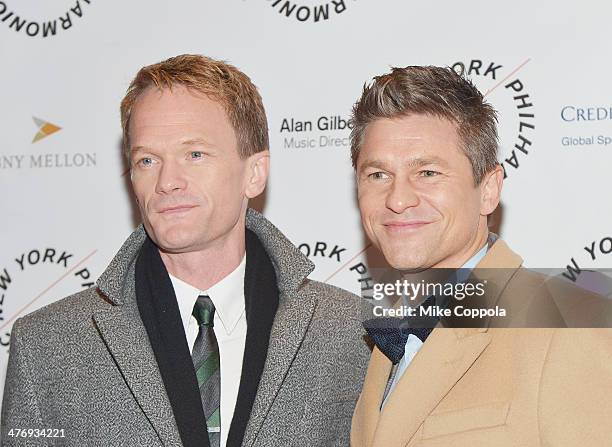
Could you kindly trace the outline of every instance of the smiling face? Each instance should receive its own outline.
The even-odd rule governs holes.
[[[248,199],[262,193],[267,175],[267,150],[242,160],[238,152],[236,134],[221,105],[205,96],[191,91],[181,86],[176,86],[171,90],[150,88],[139,96],[132,109],[129,126],[131,177],[133,188],[147,232],[163,252],[181,253],[205,250],[215,245],[220,246],[232,239],[244,237],[244,220]]]
[[[462,150],[455,124],[448,120],[430,116],[415,114],[393,119],[378,119],[366,126],[356,166],[359,204],[363,226],[369,238],[382,252],[389,264],[398,269],[416,271],[434,267],[441,268],[459,268],[487,241],[487,217],[497,206],[502,177],[501,167],[486,175],[480,185],[475,186],[470,161]]]

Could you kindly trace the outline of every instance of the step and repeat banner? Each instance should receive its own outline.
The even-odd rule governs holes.
[[[612,93],[610,52],[607,47],[612,4],[594,0],[582,2],[558,0],[501,2],[478,0],[426,2],[413,0],[131,0],[1,0],[0,9],[0,390],[3,386],[12,326],[16,318],[93,284],[127,236],[139,222],[121,149],[119,103],[138,68],[178,54],[197,53],[228,61],[248,74],[261,91],[269,119],[272,165],[267,193],[254,204],[317,264],[312,277],[363,294],[370,286],[368,268],[379,259],[361,231],[349,152],[349,113],[365,82],[393,66],[422,65],[450,66],[472,79],[500,113],[501,160],[506,174],[502,203],[491,224],[530,267],[581,270],[612,266]]]

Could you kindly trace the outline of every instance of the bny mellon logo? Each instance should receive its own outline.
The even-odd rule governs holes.
[[[57,131],[61,130],[61,127],[41,119],[34,117],[33,118],[34,121],[39,128],[37,132],[32,141],[34,143],[40,140],[45,138],[50,135],[57,132]]]

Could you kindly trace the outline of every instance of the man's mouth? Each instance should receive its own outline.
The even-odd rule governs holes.
[[[420,220],[412,220],[408,221],[394,221],[384,222],[383,226],[392,231],[404,231],[417,230],[431,223],[430,221]]]
[[[196,207],[196,205],[188,205],[184,204],[186,205],[175,205],[162,208],[158,211],[158,213],[167,215],[170,214],[174,214],[183,213],[188,211]]]

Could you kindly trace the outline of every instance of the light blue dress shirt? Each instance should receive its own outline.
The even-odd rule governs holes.
[[[398,364],[397,370],[388,393],[383,402],[381,409],[382,409],[402,376],[415,356],[424,343],[416,336],[410,333],[406,342],[404,355]],[[487,244],[467,261],[457,272],[457,278],[458,282],[462,282],[466,280],[470,273],[485,255],[489,246]]]

